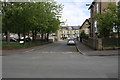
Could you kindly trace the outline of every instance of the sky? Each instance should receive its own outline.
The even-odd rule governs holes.
[[[65,25],[72,26],[81,26],[84,21],[90,17],[90,11],[88,10],[88,6],[85,5],[87,4],[91,4],[93,0],[55,0],[59,3],[62,3],[64,6],[62,13],[62,16],[61,21],[64,21],[65,23]]]

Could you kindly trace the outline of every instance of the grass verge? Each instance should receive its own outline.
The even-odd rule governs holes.
[[[23,44],[21,44],[18,42],[8,42],[10,43],[6,42],[2,42],[2,49],[9,49],[7,50],[12,49],[18,49],[31,47],[45,44],[50,43],[48,42],[27,42]]]

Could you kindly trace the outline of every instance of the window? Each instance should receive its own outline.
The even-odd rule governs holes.
[[[98,32],[97,27],[97,21],[95,21],[94,24],[94,30],[96,34]]]
[[[79,33],[79,31],[75,31],[78,33]]]
[[[90,29],[86,28],[85,33],[88,34],[89,34],[89,30]]]
[[[97,2],[96,8],[97,14],[99,11],[99,6]]]
[[[71,32],[72,31],[69,31],[69,35]]]

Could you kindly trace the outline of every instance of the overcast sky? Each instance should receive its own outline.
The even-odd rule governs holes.
[[[90,17],[90,15],[89,17],[90,13],[87,6],[85,5],[87,4],[91,4],[93,0],[57,0],[58,3],[62,3],[64,6],[63,10],[62,13],[63,11],[62,17],[62,21],[66,21],[66,24],[65,25],[71,26],[75,26],[82,25],[82,24],[86,19]]]

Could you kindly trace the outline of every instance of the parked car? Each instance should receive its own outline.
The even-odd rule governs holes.
[[[25,38],[26,43],[27,42],[31,41],[31,38],[27,37],[28,38]],[[23,36],[20,40],[20,41],[24,41],[24,37]]]
[[[68,39],[67,44],[68,45],[76,45],[76,43],[74,39]]]
[[[28,37],[29,38],[25,38],[26,42],[28,42],[32,40]]]
[[[16,42],[19,41],[15,38],[12,38],[11,37],[10,42]]]

